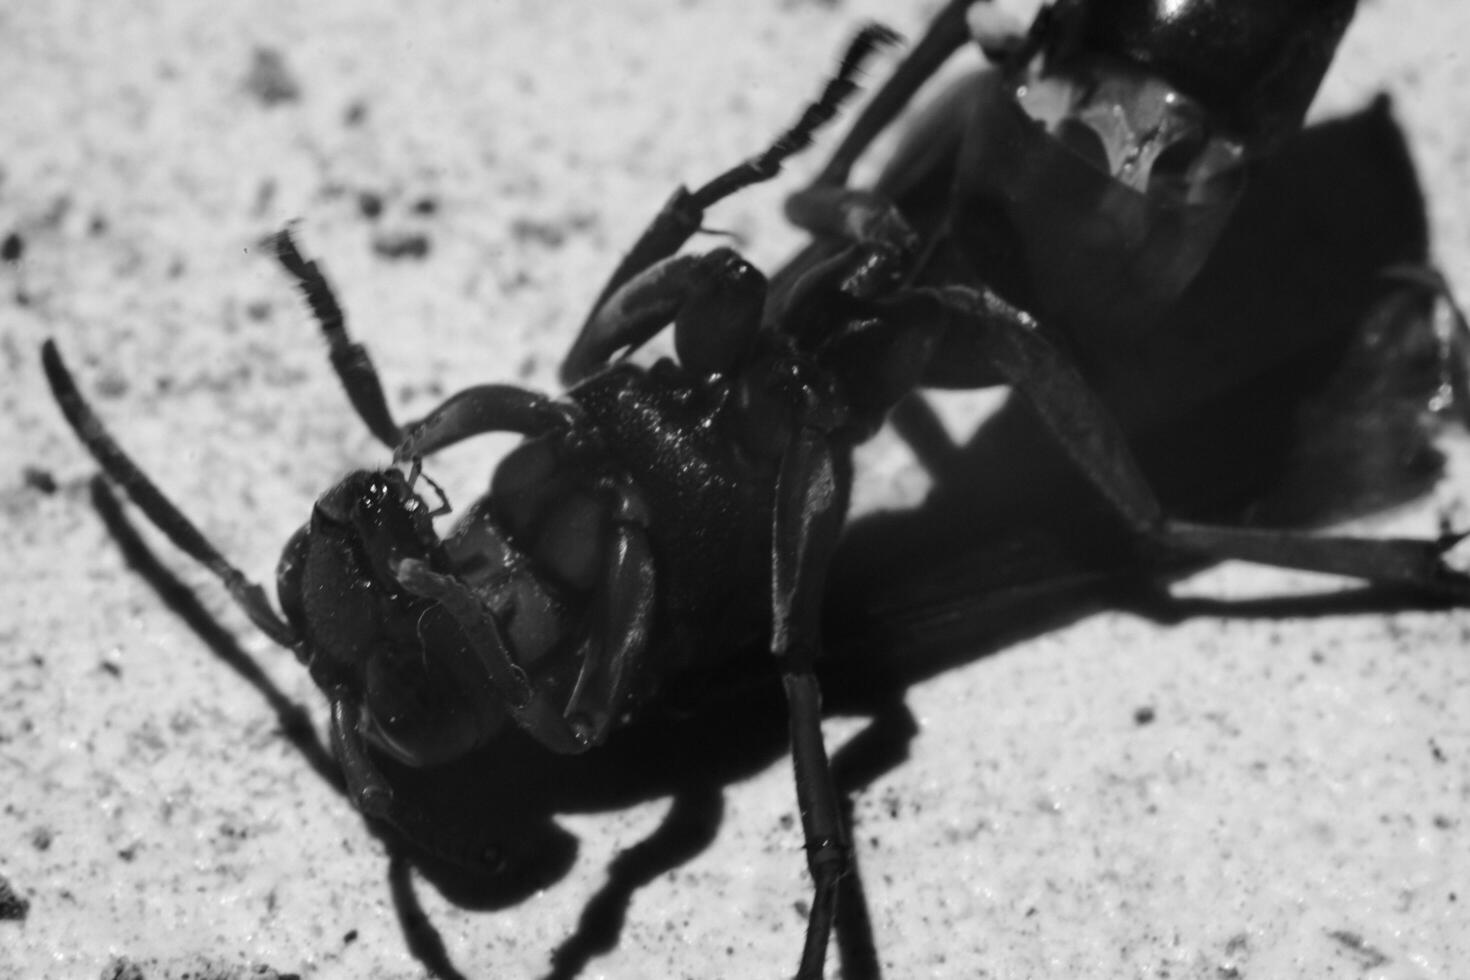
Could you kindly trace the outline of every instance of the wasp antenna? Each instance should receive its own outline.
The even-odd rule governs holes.
[[[255,625],[281,646],[291,649],[298,643],[294,630],[272,610],[261,588],[250,581],[211,544],[198,529],[162,492],[115,441],[78,389],[53,340],[47,339],[42,346],[43,367],[54,397],[68,423],[107,476],[121,486],[128,496],[175,546],[206,567],[222,581],[235,601],[246,613]]]
[[[392,417],[377,371],[364,347],[352,341],[347,331],[344,313],[329,282],[316,262],[305,258],[295,244],[288,227],[273,235],[271,240],[279,263],[295,280],[328,343],[331,363],[354,409],[373,435],[391,449],[402,440],[402,432]]]
[[[832,120],[843,105],[859,88],[855,80],[867,60],[883,47],[900,43],[902,39],[898,33],[885,25],[874,23],[868,25],[854,38],[839,65],[838,72],[829,82],[817,100],[806,108],[796,124],[773,143],[772,147],[755,160],[757,164],[769,160],[774,164],[810,145],[817,130]]]
[[[288,226],[270,237],[269,241],[280,264],[296,282],[320,327],[333,348],[348,342],[345,327],[345,317],[332,289],[316,262],[305,258],[297,247]]]
[[[812,144],[816,132],[837,116],[842,106],[860,88],[854,80],[867,60],[881,48],[901,42],[901,35],[885,25],[873,23],[863,28],[849,45],[834,76],[830,79],[817,99],[806,106],[796,123],[780,135],[766,150],[713,179],[690,196],[691,203],[700,209],[706,209],[726,197],[748,186],[768,180],[778,174],[784,161]]]

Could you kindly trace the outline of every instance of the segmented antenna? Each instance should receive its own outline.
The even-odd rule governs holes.
[[[765,151],[718,176],[690,195],[690,203],[700,209],[706,209],[726,197],[748,186],[771,179],[779,172],[784,161],[812,144],[816,132],[836,117],[844,103],[859,90],[856,78],[866,61],[883,47],[901,43],[901,35],[885,25],[873,23],[863,28],[850,44],[839,65],[837,73],[827,84],[818,99],[807,106],[795,124],[777,138]]]

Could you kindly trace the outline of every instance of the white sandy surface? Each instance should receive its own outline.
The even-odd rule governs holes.
[[[24,261],[0,272],[0,555],[0,872],[31,905],[25,922],[0,922],[0,977],[97,977],[115,956],[149,965],[150,977],[255,963],[312,977],[421,977],[389,904],[384,853],[351,808],[308,771],[277,730],[275,716],[128,570],[86,498],[93,466],[58,416],[38,367],[37,346],[54,335],[115,433],[226,554],[262,582],[317,495],[344,471],[385,458],[346,406],[299,300],[259,243],[294,218],[304,247],[326,265],[403,418],[468,384],[506,379],[553,391],[555,362],[620,251],[678,182],[702,180],[761,146],[808,96],[860,21],[880,15],[913,37],[934,5],[800,2],[434,3],[18,0],[0,8],[0,231],[24,236]],[[1470,957],[1470,618],[1464,611],[1268,622],[1198,620],[1170,628],[1105,612],[914,687],[907,702],[922,726],[909,761],[862,791],[855,834],[887,977],[1453,980]],[[634,894],[618,948],[588,963],[585,977],[785,976],[795,967],[808,889],[787,764],[727,788],[724,818],[713,846]],[[1365,0],[1322,98],[1338,111],[1391,91],[1427,187],[1436,251],[1461,296],[1470,296],[1470,11],[1451,0]],[[619,854],[658,826],[666,801],[563,819],[581,846],[570,874],[511,909],[461,910],[423,883],[417,890],[454,963],[469,977],[538,977]],[[151,536],[167,560],[288,693],[321,716],[320,698],[292,659],[253,631],[207,574]],[[798,240],[779,218],[779,199],[819,157],[813,154],[785,183],[738,196],[712,217],[769,267]],[[1322,585],[1309,577],[1227,565],[1186,584],[1191,595],[1265,595]],[[1369,527],[1432,534],[1441,515],[1470,523],[1464,463],[1432,501]],[[914,476],[892,445],[864,456],[863,506],[889,503]],[[259,50],[278,52],[300,96],[268,107],[244,83]],[[448,486],[477,487],[502,444],[448,456],[435,473]],[[374,239],[419,233],[432,245],[423,260],[386,261]],[[25,480],[26,466],[50,471],[59,490],[45,495]],[[839,746],[861,722],[834,719],[828,741]],[[362,193],[381,198],[380,217],[363,216]],[[1147,703],[1158,721],[1140,729],[1133,712]]]

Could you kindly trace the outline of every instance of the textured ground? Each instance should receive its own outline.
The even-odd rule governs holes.
[[[621,2],[614,4],[316,2],[94,4],[21,0],[0,13],[0,225],[24,250],[0,271],[0,554],[0,874],[30,907],[25,921],[0,921],[0,977],[95,977],[120,956],[161,977],[256,965],[317,977],[421,977],[390,904],[383,848],[281,738],[275,716],[127,567],[87,499],[92,466],[44,391],[36,348],[53,335],[124,442],[230,557],[263,581],[316,494],[347,469],[384,458],[346,407],[296,295],[260,247],[262,237],[299,218],[302,243],[327,266],[406,418],[463,385],[507,378],[550,390],[557,357],[622,247],[678,182],[700,180],[749,153],[789,120],[860,20],[881,14],[912,35],[934,4]],[[1272,622],[1197,620],[1166,629],[1120,613],[1101,614],[913,687],[907,703],[922,725],[910,760],[859,795],[857,834],[880,959],[888,976],[1452,979],[1470,955],[1470,623],[1463,611]],[[781,762],[729,787],[714,843],[633,895],[617,948],[588,962],[584,976],[774,976],[793,968],[807,889],[788,769]],[[1365,0],[1322,98],[1338,111],[1391,91],[1427,187],[1436,250],[1462,296],[1470,296],[1470,63],[1463,53],[1470,13],[1443,0]],[[657,828],[669,804],[658,801],[561,820],[581,846],[569,874],[511,908],[462,910],[424,883],[417,890],[454,963],[468,976],[540,976],[621,853]],[[289,695],[320,713],[317,695],[290,657],[254,633],[206,574],[163,547],[160,553]],[[734,199],[711,220],[744,236],[756,261],[774,264],[796,241],[775,216],[786,183]],[[1320,583],[1230,565],[1188,583],[1190,593],[1258,596]],[[1470,524],[1463,465],[1430,502],[1373,526],[1430,534],[1442,515]],[[864,507],[889,503],[912,476],[892,447],[865,459]],[[482,480],[488,456],[466,449],[434,470],[461,497]],[[836,719],[828,739],[840,745],[861,723]]]

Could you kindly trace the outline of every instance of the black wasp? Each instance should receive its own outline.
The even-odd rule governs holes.
[[[761,649],[785,696],[807,854],[815,888],[799,975],[820,976],[850,842],[820,733],[820,608],[852,481],[851,451],[918,385],[978,386],[1004,380],[1023,392],[1117,513],[1156,549],[1207,558],[1238,557],[1353,575],[1462,599],[1470,585],[1439,560],[1446,541],[1373,541],[1258,531],[1168,519],[1133,461],[1127,438],[1133,411],[1109,411],[1090,390],[1117,334],[1100,333],[1079,367],[1046,325],[1056,321],[1069,341],[1097,310],[1073,311],[1044,288],[1003,292],[982,273],[941,264],[986,254],[961,238],[972,226],[962,198],[942,198],[932,227],[875,196],[853,195],[831,180],[792,208],[805,223],[857,239],[792,269],[772,292],[761,273],[730,249],[676,256],[713,204],[770,176],[835,112],[865,54],[890,36],[876,27],[861,33],[825,94],[771,149],[692,192],[676,192],[608,284],[562,367],[571,390],[556,400],[506,384],[471,387],[406,427],[395,422],[369,359],[347,336],[341,311],[322,273],[284,235],[276,242],[282,263],[301,285],[331,346],[332,361],[357,412],[401,466],[352,473],[318,500],[309,523],[289,541],[276,576],[282,615],[168,502],[104,432],[51,344],[43,355],[54,393],[75,430],[106,471],[180,548],[215,572],[262,631],[297,653],[331,703],[333,743],[356,805],[435,854],[493,872],[514,861],[516,842],[462,837],[436,820],[403,785],[403,771],[452,764],[527,735],[548,752],[590,755],[628,722],[686,701],[726,664]],[[1052,87],[1062,134],[1072,86],[1103,92],[1128,109],[1141,91],[1195,115],[1168,125],[1259,123],[1277,141],[1294,130],[1349,16],[1340,10],[1307,26],[1321,58],[1282,60],[1278,42],[1304,28],[1290,19],[1237,35],[1227,49],[1263,79],[1289,66],[1292,84],[1241,110],[1147,55],[1151,45],[1179,54],[1160,24],[1137,27],[1144,46],[1131,48],[1097,25],[1123,22],[1121,5],[1061,4],[1047,11],[1023,38],[997,41],[1011,92]],[[498,467],[490,490],[442,540],[430,522],[440,509],[420,492],[420,459],[461,440],[495,430],[526,437]],[[1187,162],[1158,154],[1179,171],[1171,200],[1193,201],[1192,178],[1228,184],[1255,144],[1191,132],[1179,138],[1204,156]],[[614,358],[672,325],[677,359],[643,369]],[[1021,215],[979,214],[1057,245],[1064,228],[1035,226]],[[1125,327],[1132,313],[1118,300],[1099,304]],[[1037,74],[1030,87],[1014,85],[1018,65]],[[997,268],[1025,254],[997,249]],[[1063,161],[1048,180],[1075,179]],[[1067,76],[1083,63],[1085,84]]]

